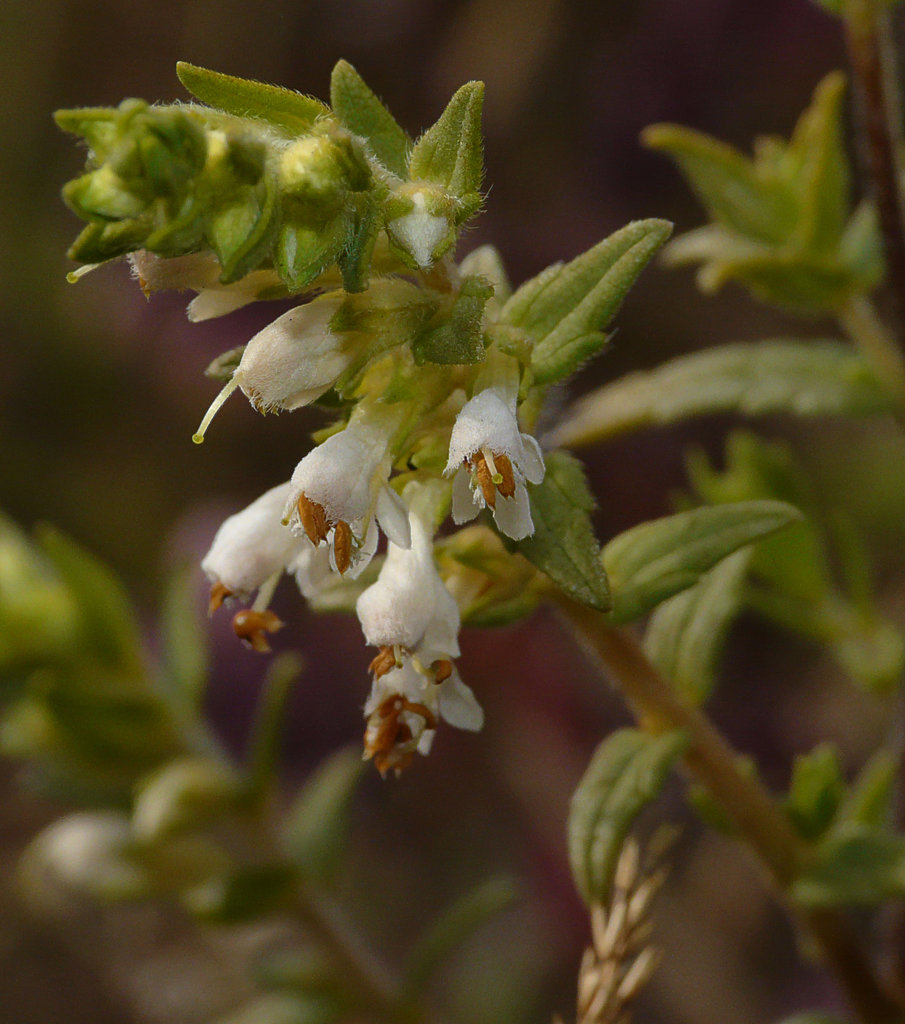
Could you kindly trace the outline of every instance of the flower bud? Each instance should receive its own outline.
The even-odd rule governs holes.
[[[390,239],[407,263],[413,263],[417,268],[427,269],[452,246],[456,237],[451,215],[451,205],[447,197],[435,190],[427,187],[416,187],[406,192],[395,194],[387,205],[387,231]]]

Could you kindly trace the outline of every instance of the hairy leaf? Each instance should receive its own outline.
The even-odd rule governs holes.
[[[669,236],[673,226],[665,221],[652,219],[632,222],[568,264],[555,264],[517,290],[505,305],[501,314],[502,322],[522,328],[534,342],[531,366],[537,384],[547,384],[563,379],[603,346],[607,337],[602,333],[615,315],[629,290],[652,257]]]
[[[801,416],[886,414],[892,411],[893,401],[859,353],[841,342],[817,339],[804,341],[778,339],[727,345],[679,357],[652,370],[633,373],[595,391],[575,403],[552,433],[556,443],[568,446],[584,445],[647,427],[662,426],[704,414],[731,412],[752,416],[786,412]]]
[[[545,456],[546,474],[542,484],[528,488],[535,531],[533,535],[516,543],[514,547],[564,591],[578,601],[602,611],[610,607],[609,587],[601,559],[599,544],[594,533],[590,517],[594,504],[581,464],[565,452],[551,452]]]
[[[484,306],[493,295],[494,287],[481,277],[473,276],[464,278],[452,307],[444,314],[440,323],[427,329],[412,342],[412,349],[417,365],[429,362],[445,365],[476,363],[484,359],[483,323]]]
[[[699,508],[638,525],[611,540],[604,549],[603,563],[610,581],[613,597],[612,619],[617,622],[627,622],[640,617],[671,596],[696,584],[702,575],[733,552],[802,518],[800,512],[788,504],[774,501],[749,501],[720,506]]]
[[[699,582],[660,604],[653,612],[644,639],[645,651],[687,702],[694,705],[702,704],[711,693],[715,682],[717,664],[728,629],[743,605],[743,584],[751,557],[751,549],[742,549],[727,557],[700,578]]]
[[[334,67],[331,78],[331,103],[334,113],[344,126],[367,141],[375,157],[392,173],[402,178],[407,178],[408,153],[411,144],[406,134],[389,111],[374,94],[351,64],[341,59]]]
[[[481,123],[484,89],[483,82],[469,82],[458,89],[436,123],[422,135],[412,151],[409,167],[410,177],[414,180],[421,179],[439,184],[454,196],[465,199],[478,193],[483,175],[483,145]]]
[[[572,798],[568,827],[569,858],[574,879],[584,899],[590,904],[606,900],[619,854],[631,826],[643,808],[660,793],[670,769],[686,747],[686,735],[678,730],[654,737],[636,729],[622,729],[613,733],[599,745]]]
[[[177,62],[177,74],[181,83],[196,97],[205,103],[239,117],[258,117],[291,136],[309,132],[316,120],[329,112],[328,108],[318,100],[285,88],[239,78],[199,67],[186,62]]]

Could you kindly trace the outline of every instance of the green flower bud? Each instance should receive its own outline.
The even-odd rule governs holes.
[[[414,269],[428,269],[456,243],[455,220],[455,202],[440,189],[427,185],[408,185],[394,192],[386,204],[385,213],[387,233],[392,246],[402,260]]]

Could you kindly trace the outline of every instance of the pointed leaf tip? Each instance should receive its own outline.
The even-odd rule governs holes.
[[[256,117],[291,135],[309,132],[317,119],[329,113],[327,106],[313,98],[285,88],[220,73],[185,62],[177,62],[177,76],[187,90],[204,103],[239,117]]]
[[[483,141],[481,124],[484,89],[484,82],[474,81],[465,84],[455,93],[438,121],[422,135],[412,151],[409,168],[411,179],[422,179],[436,183],[458,198],[469,197],[479,192],[483,173]]]

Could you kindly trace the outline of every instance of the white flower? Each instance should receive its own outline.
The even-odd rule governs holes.
[[[459,653],[458,634],[460,618],[456,603],[445,587],[434,562],[432,534],[423,518],[414,512],[410,513],[411,545],[406,549],[389,542],[387,557],[377,581],[359,596],[356,608],[367,642],[380,648],[371,665],[374,680],[366,706],[365,756],[373,758],[382,775],[392,768],[398,775],[410,762],[416,752],[428,753],[440,717],[459,728],[478,731],[483,723],[483,713],[472,691],[462,681],[452,661]]]
[[[283,571],[291,570],[305,543],[294,535],[282,524],[281,515],[291,487],[288,482],[268,491],[243,510],[226,519],[219,529],[210,549],[200,565],[212,582],[209,607],[212,614],[226,599],[236,597],[246,602],[256,590],[257,596],[252,607],[238,611],[232,619],[233,630],[240,639],[257,651],[270,651],[266,635],[277,631],[283,624],[275,614],[266,608]]]
[[[234,390],[239,387],[259,411],[292,410],[308,404],[329,390],[357,357],[364,341],[356,332],[335,332],[330,323],[344,302],[343,295],[330,294],[289,310],[257,334],[248,342],[240,361],[230,380],[214,400],[204,417],[193,439],[199,444],[215,414]]]
[[[207,554],[200,565],[220,594],[219,601],[228,596],[235,596],[246,600],[274,577],[278,577],[300,552],[304,543],[281,524],[281,515],[292,485],[287,482],[269,490],[244,509],[226,519],[220,527]]]
[[[534,532],[525,480],[537,485],[544,479],[545,468],[540,448],[535,438],[519,431],[515,401],[504,388],[493,386],[480,391],[463,406],[453,427],[445,476],[454,474],[452,511],[454,521],[458,524],[470,521],[485,507],[491,508],[499,530],[515,540],[521,540]]]
[[[378,535],[375,518],[389,538],[402,547],[411,542],[404,503],[387,484],[392,465],[392,441],[408,413],[404,407],[367,405],[362,403],[345,429],[331,436],[301,460],[293,473],[290,490],[284,509],[284,520],[295,535],[305,537],[316,546],[326,540],[329,549],[332,569],[353,579],[365,568],[376,550]]]

